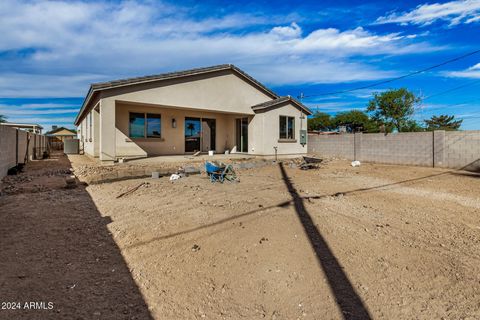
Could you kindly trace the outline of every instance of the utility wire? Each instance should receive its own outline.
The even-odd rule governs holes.
[[[440,96],[457,90],[474,85],[480,83],[480,80],[476,80],[453,88],[440,92],[433,94],[422,99],[424,101],[430,99],[430,98]]]
[[[329,95],[346,93],[359,90],[371,88],[379,85],[389,83],[409,77],[426,72],[431,70],[445,65],[465,58],[476,54],[480,53],[480,49],[473,51],[432,66],[397,77],[367,85],[354,88],[351,89],[332,92],[316,94],[305,95],[301,94],[299,97],[300,99],[308,97],[321,96]]]

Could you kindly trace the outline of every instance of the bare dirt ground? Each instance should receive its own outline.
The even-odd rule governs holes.
[[[66,188],[66,177],[70,175],[70,163],[65,156],[53,156],[52,159],[30,162],[27,166],[25,172],[18,175],[5,177],[0,205],[0,319],[149,319],[150,314],[142,296],[118,248],[106,226],[110,222],[109,218],[101,215],[83,185],[70,189]]]
[[[89,318],[223,319],[480,319],[480,174],[429,168],[367,164],[353,169],[348,162],[335,160],[317,170],[303,171],[290,167],[289,163],[239,171],[240,183],[211,184],[205,175],[193,175],[171,183],[167,179],[136,179],[65,189],[57,183],[31,192],[26,185],[48,185],[48,177],[37,183],[21,180],[35,172],[31,165],[15,182],[5,181],[6,195],[0,198],[1,218],[0,291],[2,299],[54,301],[55,309],[35,312],[49,318]],[[88,161],[78,156],[71,158],[74,167],[81,168],[84,180],[97,169],[85,170]],[[148,182],[134,192],[117,199],[118,195],[144,182]],[[8,315],[22,315],[26,312],[9,311]],[[65,157],[56,160],[68,167]],[[0,318],[7,313],[0,309]],[[43,168],[47,162],[37,162]]]

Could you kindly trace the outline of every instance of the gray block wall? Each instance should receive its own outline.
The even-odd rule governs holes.
[[[0,179],[4,177],[7,173],[8,169],[16,165],[16,161],[16,153],[15,155],[16,149],[16,129],[0,125]]]
[[[330,157],[339,157],[351,160],[390,164],[430,166],[480,171],[480,131],[445,131],[441,130],[432,132],[398,133],[385,135],[381,133],[371,134],[365,134],[359,133],[355,134],[327,135],[309,135],[309,153]]]
[[[349,159],[353,159],[354,155],[354,135],[348,134],[344,134],[340,135],[308,135],[308,153],[322,154],[332,157],[336,157]]]
[[[469,131],[445,132],[444,162],[443,167],[458,169],[463,168],[467,170],[476,171],[480,172],[480,129],[475,131]]]
[[[381,133],[375,134],[354,134],[361,137],[361,150],[357,154],[357,160],[371,162],[411,165],[430,166],[433,164],[432,154],[433,154],[432,132],[421,132],[419,133],[406,133],[390,134],[386,135]]]
[[[17,165],[17,163],[24,163],[27,155],[27,161],[37,158],[41,158],[43,152],[47,147],[47,136],[28,133],[26,131],[20,130],[10,127],[0,125],[0,179],[6,175],[9,169]],[[31,141],[28,143],[28,138]],[[18,134],[18,140],[17,137],[17,132]]]

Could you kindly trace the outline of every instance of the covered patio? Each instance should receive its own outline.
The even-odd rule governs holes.
[[[239,153],[229,154],[217,154],[210,156],[207,154],[203,153],[197,156],[189,155],[163,155],[155,156],[144,158],[132,159],[128,160],[128,164],[137,165],[153,165],[163,163],[191,163],[209,161],[246,161],[258,158],[257,156],[253,155]]]
[[[312,112],[299,102],[289,96],[281,97],[233,65],[221,65],[150,76],[118,80],[102,83],[92,84],[75,122],[79,129],[79,137],[85,153],[98,158],[105,163],[112,163],[122,158],[128,159],[157,156],[184,155],[212,151],[217,154],[232,153],[241,153],[264,156],[305,154],[307,150],[306,116]]]

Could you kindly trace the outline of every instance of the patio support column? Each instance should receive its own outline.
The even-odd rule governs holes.
[[[115,108],[115,100],[111,99],[100,99],[100,120],[99,118],[100,125],[100,130],[99,134],[100,140],[100,160],[104,163],[111,164],[115,161],[116,155],[116,131]]]
[[[93,115],[93,146],[94,144],[93,153],[94,157],[99,157],[100,131],[100,118],[99,107],[96,107],[91,111]]]

